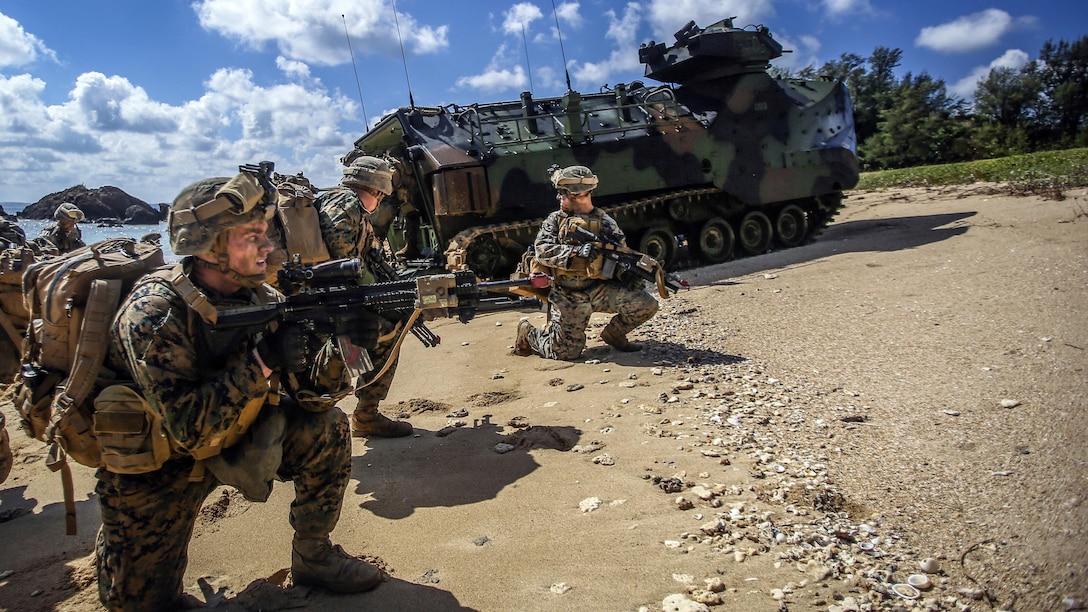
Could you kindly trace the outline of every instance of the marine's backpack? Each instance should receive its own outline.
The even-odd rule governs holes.
[[[98,468],[103,465],[102,453],[94,432],[94,393],[124,376],[103,367],[110,342],[110,326],[120,303],[140,277],[164,265],[163,253],[160,247],[126,238],[104,240],[30,265],[24,273],[22,286],[29,322],[23,346],[23,367],[13,395],[23,430],[30,436],[50,444],[47,466],[62,473],[69,533],[75,533],[75,520],[71,473],[66,460],[68,456],[85,465]]]

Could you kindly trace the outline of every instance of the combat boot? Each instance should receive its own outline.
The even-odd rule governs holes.
[[[527,356],[535,353],[529,341],[529,334],[533,327],[527,319],[523,318],[519,321],[514,349],[514,354],[520,356]]]
[[[642,350],[642,345],[631,342],[627,339],[626,335],[615,330],[611,325],[607,325],[601,332],[600,337],[603,341],[619,351],[628,352],[636,352]]]
[[[291,572],[294,585],[319,586],[338,593],[356,593],[374,589],[383,579],[381,571],[375,566],[348,554],[338,545],[332,545],[328,537],[302,538],[296,536],[293,541]]]
[[[396,421],[388,418],[380,413],[376,402],[366,402],[360,401],[352,415],[351,422],[351,436],[356,437],[385,437],[389,438],[410,436],[413,432],[413,428],[410,423],[403,421]]]

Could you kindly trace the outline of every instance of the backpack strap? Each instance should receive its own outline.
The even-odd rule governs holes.
[[[65,510],[66,528],[68,535],[76,535],[76,518],[72,477],[64,449],[54,437],[54,433],[62,417],[74,406],[78,406],[88,395],[94,386],[109,346],[109,327],[120,300],[122,284],[119,279],[97,279],[92,282],[78,338],[75,358],[70,373],[58,386],[54,396],[51,423],[46,434],[46,440],[52,440],[46,463],[50,470],[61,472]],[[91,430],[90,423],[79,423],[78,430]],[[69,419],[81,417],[78,412],[73,411]]]
[[[159,271],[170,284],[190,309],[198,314],[204,322],[213,325],[217,322],[218,310],[208,299],[206,295],[198,289],[185,272],[183,263],[178,263],[172,267]]]
[[[75,358],[68,376],[58,387],[54,402],[56,407],[60,408],[60,412],[54,411],[54,421],[70,407],[81,403],[93,389],[110,344],[109,328],[120,301],[123,283],[118,279],[98,279],[92,281],[76,346]]]

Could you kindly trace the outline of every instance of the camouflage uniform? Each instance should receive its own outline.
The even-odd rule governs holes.
[[[260,280],[265,274],[246,275],[195,256],[205,253],[227,262],[229,245],[215,246],[226,229],[269,218],[271,211],[253,177],[243,172],[233,179],[205,179],[185,188],[172,205],[168,219],[172,250],[183,257],[177,280],[170,269],[143,277],[123,301],[111,327],[112,341],[106,364],[108,371],[128,374],[170,443],[168,458],[119,473],[102,468],[96,472],[102,523],[95,546],[100,600],[110,610],[173,610],[181,595],[189,542],[201,504],[221,480],[256,471],[246,458],[270,470],[261,479],[293,480],[295,493],[288,518],[294,530],[291,571],[297,584],[310,583],[346,593],[375,587],[381,578],[377,569],[332,546],[328,536],[337,523],[350,472],[350,437],[346,418],[334,405],[352,389],[346,367],[328,341],[309,359],[299,352],[291,358],[309,365],[298,372],[294,366],[270,377],[283,383],[274,386],[264,374],[269,358],[248,329],[227,338],[212,338],[206,321],[208,304],[219,309],[281,300],[282,296]],[[231,443],[251,405],[261,410],[242,440],[247,442],[268,423],[279,422],[283,430],[265,444]],[[234,279],[218,286],[238,286],[228,296],[212,288],[204,279]],[[272,246],[267,241],[246,254],[256,263],[259,252]],[[217,455],[218,443],[230,446]],[[195,455],[209,458],[197,463]]]
[[[85,219],[85,214],[75,205],[69,202],[64,202],[58,206],[54,213],[54,218],[59,222],[44,229],[40,235],[35,241],[43,251],[49,254],[63,254],[85,246],[78,223]],[[63,223],[69,224],[68,230],[64,228]]]
[[[43,229],[41,233],[34,241],[47,253],[52,254],[55,248],[56,254],[64,254],[82,247],[85,245],[78,225],[73,226],[71,230],[66,232],[61,228],[59,224],[54,224]]]
[[[623,336],[654,316],[660,306],[655,298],[640,288],[632,288],[614,280],[595,279],[569,270],[586,270],[590,264],[574,254],[578,246],[560,241],[561,229],[571,223],[600,227],[599,234],[608,235],[622,243],[625,236],[616,222],[600,209],[594,208],[590,213],[580,215],[559,211],[552,212],[544,221],[534,244],[536,262],[554,270],[553,286],[549,296],[551,312],[549,324],[544,329],[533,328],[528,331],[528,343],[533,352],[550,359],[571,360],[579,357],[586,344],[586,329],[593,312],[616,313],[605,329]]]
[[[318,208],[321,230],[331,259],[358,258],[365,261],[370,248],[381,248],[371,223],[370,214],[364,208],[358,197],[351,189],[342,186],[322,194],[314,204]],[[359,378],[355,393],[360,405],[376,405],[387,397],[394,377],[399,357],[398,353],[388,370],[381,378],[366,386],[369,381],[365,375]],[[369,351],[376,372],[380,371],[389,359],[395,344],[395,339],[388,339]],[[396,324],[382,317],[380,332],[383,337],[388,337]],[[359,284],[373,284],[376,280],[372,273],[365,270]]]
[[[109,363],[113,371],[129,371],[154,410],[162,415],[164,428],[176,444],[169,460],[159,470],[143,474],[117,474],[99,468],[96,492],[101,502],[102,524],[96,547],[100,598],[110,610],[149,610],[167,608],[181,594],[189,541],[199,509],[207,496],[221,483],[208,470],[198,482],[188,480],[196,462],[182,449],[198,447],[232,427],[248,399],[268,392],[269,386],[248,337],[213,347],[205,334],[206,326],[169,284],[149,275],[141,281],[122,305],[114,323]],[[283,410],[287,423],[277,479],[294,481],[295,495],[288,521],[300,537],[326,537],[337,524],[350,472],[350,440],[347,421],[342,412],[333,409],[338,393],[350,388],[343,365],[327,348],[320,353],[313,368],[299,376],[302,385],[325,398],[317,399],[288,386],[287,393],[309,398],[297,403],[283,397],[279,407],[266,404],[262,411]],[[243,289],[229,297],[201,287],[211,303],[221,308],[254,304],[255,290]]]

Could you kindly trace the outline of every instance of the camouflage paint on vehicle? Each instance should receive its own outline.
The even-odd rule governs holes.
[[[775,79],[767,74],[769,60],[782,55],[782,48],[764,27],[737,30],[728,19],[702,29],[692,23],[677,33],[674,45],[650,42],[638,50],[647,77],[670,85],[647,85],[639,80],[587,95],[571,90],[561,97],[535,99],[525,91],[517,101],[426,107],[403,107],[382,118],[341,161],[346,165],[360,155],[387,156],[399,167],[390,202],[422,211],[423,267],[471,268],[483,277],[503,277],[513,272],[545,216],[558,207],[547,169],[554,166],[585,165],[602,178],[593,200],[618,221],[632,246],[673,266],[682,244],[700,261],[712,263],[814,240],[842,207],[842,192],[858,182],[853,112],[846,87],[840,82]],[[394,226],[389,233],[393,243],[404,241]]]

